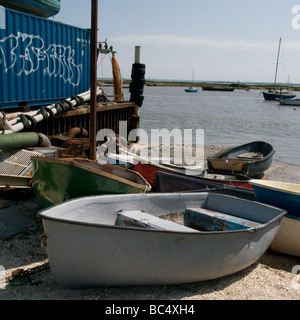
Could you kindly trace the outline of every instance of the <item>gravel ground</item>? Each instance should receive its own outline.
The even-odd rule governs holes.
[[[61,288],[55,281],[50,270],[45,249],[41,248],[40,236],[43,232],[42,222],[36,216],[36,212],[41,208],[34,197],[29,197],[19,202],[23,207],[26,215],[36,219],[35,226],[7,240],[0,240],[0,265],[5,268],[6,281],[3,283],[3,273],[0,268],[0,300],[7,300],[300,300],[300,282],[298,276],[291,271],[294,266],[300,266],[300,258],[275,253],[268,251],[256,262],[247,268],[232,275],[213,280],[182,285],[160,286],[114,287],[105,287],[81,290],[70,290]],[[300,183],[300,173],[298,167],[288,166],[274,160],[271,168],[265,173],[265,178],[272,180],[290,181]],[[18,202],[3,195],[0,199],[0,209]],[[217,147],[206,147],[206,153],[215,152]],[[9,193],[14,200],[18,195]]]

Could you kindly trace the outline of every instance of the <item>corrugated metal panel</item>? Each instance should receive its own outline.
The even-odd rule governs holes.
[[[0,109],[20,105],[29,105],[44,104],[79,94],[88,90],[90,85],[90,31],[39,17],[0,7],[0,49]]]

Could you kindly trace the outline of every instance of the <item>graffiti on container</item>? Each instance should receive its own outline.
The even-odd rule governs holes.
[[[8,36],[0,40],[0,64],[4,65],[4,70],[7,74],[10,70],[19,76],[23,75],[27,76],[35,72],[40,68],[43,68],[43,75],[51,77],[59,77],[63,79],[65,83],[68,83],[75,87],[79,85],[82,71],[82,64],[76,64],[74,60],[75,50],[70,46],[66,46],[54,44],[50,44],[46,50],[44,40],[39,36],[26,34],[18,32],[18,34]]]

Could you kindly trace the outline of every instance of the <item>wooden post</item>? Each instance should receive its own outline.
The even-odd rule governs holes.
[[[98,0],[92,0],[91,13],[91,55],[90,68],[91,66],[90,73],[90,88],[91,92],[90,107],[90,158],[92,160],[96,160],[96,115],[97,97],[96,93],[97,87],[97,42],[98,20]]]

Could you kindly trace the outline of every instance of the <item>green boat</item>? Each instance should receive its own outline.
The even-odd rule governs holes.
[[[60,158],[32,157],[32,187],[35,194],[40,203],[43,207],[47,207],[58,204],[66,200],[84,196],[111,194],[125,194],[142,193],[150,191],[151,187],[145,179],[137,172],[114,165],[102,164],[92,160],[77,158]]]
[[[46,18],[56,15],[60,10],[60,0],[0,0],[0,5],[8,8],[38,16]]]

